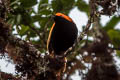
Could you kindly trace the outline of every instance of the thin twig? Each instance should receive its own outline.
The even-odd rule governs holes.
[[[75,47],[83,38],[86,33],[87,35],[87,32],[89,29],[91,25],[92,21],[92,15],[91,15],[89,20],[88,21],[88,22],[84,30],[83,29],[83,33],[82,31],[79,37],[78,37],[74,45],[66,51],[66,54],[60,58],[68,57],[66,56],[70,55],[68,54],[74,51],[76,47]]]
[[[34,31],[39,37],[40,39],[41,35],[40,37],[40,32],[34,27],[29,24],[30,25],[28,25],[30,29]]]

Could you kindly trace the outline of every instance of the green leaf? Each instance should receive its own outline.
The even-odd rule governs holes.
[[[58,12],[62,11],[63,7],[61,0],[53,0],[52,3],[52,7],[54,11],[54,12]]]
[[[11,19],[13,18],[9,19],[7,23],[11,25],[12,27],[15,23],[15,19]]]
[[[18,3],[19,1],[20,0],[16,0],[12,2],[11,2],[10,6],[12,6]]]
[[[78,0],[76,4],[76,5],[80,11],[86,12],[88,14],[90,12],[89,7],[89,5],[85,3],[86,2],[82,0]]]
[[[43,9],[38,12],[42,15],[48,15],[52,13],[53,12],[48,9]]]
[[[24,13],[22,16],[22,22],[21,20],[22,24],[27,25],[32,23],[32,18],[30,14],[28,13]]]
[[[40,14],[39,10],[40,11],[47,8],[48,6],[48,0],[40,0],[38,7],[38,14],[39,12]]]
[[[120,18],[115,16],[113,17],[112,18],[108,23],[107,23],[105,27],[102,28],[105,29],[107,31],[111,29],[115,29],[114,28],[116,25],[120,20]]]
[[[33,16],[32,17],[32,22],[40,21],[42,17],[40,16],[42,15],[37,14]]]
[[[20,36],[26,35],[29,30],[29,27],[24,25],[21,25],[21,30],[18,32]]]
[[[19,13],[16,18],[17,18],[16,21],[17,21],[16,24],[20,24],[21,20],[21,15]]]
[[[36,3],[37,5],[37,0],[19,0],[21,1],[21,5],[26,8],[29,8],[35,5]]]
[[[39,23],[41,27],[42,30],[44,28],[46,23],[47,23],[49,18],[47,17],[42,17],[40,21],[39,22]]]
[[[38,4],[43,4],[48,3],[48,0],[40,0],[40,3]]]
[[[68,14],[71,9],[73,8],[75,1],[76,0],[52,0],[52,7],[54,12],[56,13],[57,12],[61,12],[67,14]]]
[[[120,59],[120,50],[116,50],[117,55]]]
[[[112,29],[108,31],[108,34],[110,38],[111,39],[113,44],[115,47],[119,47],[120,45],[120,30],[114,30]]]
[[[30,38],[33,38],[37,36],[35,32],[34,31],[30,29],[28,35]]]

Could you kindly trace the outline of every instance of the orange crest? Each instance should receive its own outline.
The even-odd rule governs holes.
[[[59,16],[60,16],[71,22],[73,22],[73,20],[69,17],[61,13],[57,13],[54,15]]]

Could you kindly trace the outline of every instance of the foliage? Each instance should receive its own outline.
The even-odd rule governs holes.
[[[83,0],[32,0],[8,0],[7,4],[5,4],[7,10],[3,10],[1,6],[0,7],[0,16],[4,16],[5,20],[9,26],[11,26],[9,29],[13,35],[22,39],[27,42],[29,42],[29,45],[25,42],[26,46],[23,47],[23,46],[19,48],[14,42],[13,46],[8,45],[7,42],[9,42],[9,39],[6,43],[2,43],[4,42],[1,37],[3,35],[0,35],[0,48],[2,49],[0,51],[2,54],[7,44],[7,48],[10,47],[8,50],[8,55],[15,64],[19,64],[21,65],[16,65],[16,72],[21,73],[20,78],[24,77],[26,74],[30,74],[29,78],[34,79],[43,80],[45,79],[42,79],[44,75],[37,72],[40,72],[38,71],[41,67],[38,68],[36,65],[38,65],[37,62],[42,60],[39,60],[41,59],[35,60],[38,58],[35,54],[31,54],[31,53],[28,46],[31,45],[31,44],[35,46],[41,53],[42,54],[46,55],[46,50],[47,52],[46,45],[49,31],[53,23],[53,19],[52,21],[51,16],[57,12],[61,12],[67,15],[71,12],[70,11],[76,7],[80,11],[85,13],[89,17],[91,17],[92,9],[95,10],[100,10],[97,8],[101,7],[103,8],[102,12],[106,12],[99,15],[103,15],[102,14],[112,16],[111,20],[104,26],[99,26],[101,25],[99,20],[97,19],[98,20],[93,20],[93,22],[98,21],[99,24],[96,25],[100,28],[96,29],[94,25],[89,31],[87,31],[87,38],[84,39],[77,44],[73,52],[67,56],[68,59],[66,72],[63,75],[65,74],[67,76],[65,77],[62,76],[62,80],[70,80],[71,76],[77,71],[79,72],[79,77],[80,75],[83,80],[99,80],[99,78],[93,79],[94,75],[97,75],[97,77],[102,76],[99,74],[103,74],[101,80],[113,80],[117,80],[118,75],[116,70],[115,67],[115,63],[112,65],[113,67],[110,66],[109,70],[107,72],[108,65],[106,68],[106,62],[109,66],[113,60],[113,56],[110,54],[114,52],[112,51],[116,51],[118,55],[116,56],[120,56],[120,38],[119,33],[120,35],[120,30],[115,28],[115,27],[119,22],[120,24],[120,16],[118,15],[112,15],[116,12],[114,8],[109,9],[109,2],[113,0],[105,0],[107,1],[101,0],[106,4],[101,4],[99,1],[97,2],[99,6],[96,8],[91,7],[90,3],[88,4]],[[103,76],[104,72],[105,70],[105,74],[109,77],[109,76],[114,74],[107,74],[112,68],[113,72],[115,68],[115,75],[115,76],[112,77],[115,79],[109,79],[111,78],[106,79],[106,76]],[[52,75],[53,78],[56,77],[48,72],[45,72],[47,77],[47,79]],[[102,69],[103,73],[97,73],[98,68]],[[1,27],[1,31],[0,34],[7,32],[9,30],[3,31]],[[52,64],[56,63],[53,59],[53,63],[52,63],[48,65],[54,65]],[[91,79],[90,74],[94,73],[95,72],[97,72],[91,76],[93,76]],[[19,50],[21,51],[15,53],[11,51],[16,51]],[[87,66],[85,64],[92,65],[91,67]],[[88,39],[92,36],[93,40]],[[25,48],[26,49],[22,50],[22,47]],[[106,56],[109,58],[102,58]],[[98,61],[101,59],[102,63]],[[94,2],[96,1],[94,0],[90,0]],[[5,12],[5,15],[1,14]],[[109,44],[113,45],[109,47]],[[96,16],[97,14],[92,14]],[[39,75],[35,76],[33,76],[37,74]],[[114,49],[118,49],[119,50],[114,50]],[[118,4],[120,1],[118,0]],[[107,4],[108,6],[104,6]],[[108,10],[108,12],[105,11]],[[39,66],[41,66],[40,63]],[[119,4],[118,7],[120,6]],[[21,53],[23,54],[18,54]],[[26,63],[28,64],[23,64]],[[27,68],[30,67],[32,68]]]

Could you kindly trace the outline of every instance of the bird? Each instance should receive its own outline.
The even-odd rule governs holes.
[[[75,42],[77,39],[78,34],[78,30],[76,25],[70,17],[62,13],[58,13],[60,12],[56,13],[53,17],[54,22],[50,30],[47,42],[47,49],[51,57],[54,58],[58,57],[63,56],[65,55],[67,50],[71,47],[72,47]],[[63,72],[65,72],[66,68],[66,62],[67,60],[65,56],[63,59],[64,63],[64,65],[63,69],[59,70],[57,74],[61,75],[60,74],[61,70]]]
[[[60,13],[56,13],[54,16],[54,22],[50,30],[49,35],[47,42],[47,50],[48,50],[50,54],[57,56],[61,56],[64,55],[67,50],[71,47],[72,47],[75,42],[77,38],[78,32],[77,26],[76,25],[70,17],[65,15],[66,14]]]

